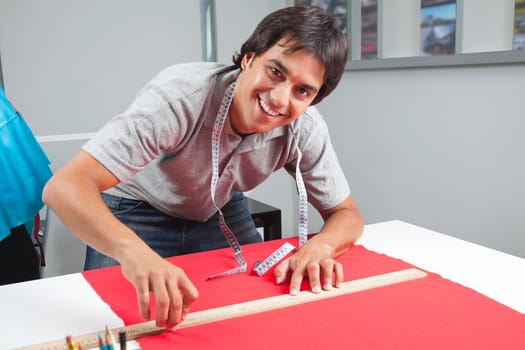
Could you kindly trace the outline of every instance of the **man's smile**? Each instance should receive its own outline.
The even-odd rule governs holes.
[[[258,101],[261,108],[264,112],[266,114],[271,117],[276,117],[280,115],[281,114],[277,111],[271,108],[263,99],[260,95],[257,95]]]

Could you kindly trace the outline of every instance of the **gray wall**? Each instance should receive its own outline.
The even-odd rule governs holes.
[[[42,145],[52,161],[53,170],[59,167],[77,151],[86,138],[69,142],[64,135],[95,132],[112,116],[126,108],[141,86],[162,68],[178,62],[197,61],[201,59],[201,39],[198,1],[153,0],[146,2],[139,0],[97,0],[81,1],[59,0],[0,0],[0,49],[5,89],[10,99],[23,114],[36,136],[54,136],[45,139]]]
[[[525,257],[525,183],[525,164],[523,160],[525,120],[523,116],[523,78],[525,74],[525,64],[504,66],[499,65],[472,67],[362,71],[346,72],[340,87],[319,107],[327,119],[342,164],[366,222],[371,223],[394,219],[399,219],[513,254]]]

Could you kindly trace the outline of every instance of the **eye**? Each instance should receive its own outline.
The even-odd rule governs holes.
[[[285,78],[283,73],[277,68],[272,66],[269,67],[270,75],[273,77],[282,80]]]
[[[310,95],[310,90],[302,87],[298,87],[297,90],[296,90],[299,95],[303,97],[309,97]]]

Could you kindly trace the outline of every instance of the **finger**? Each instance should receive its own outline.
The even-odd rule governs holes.
[[[318,264],[320,264],[323,287],[324,290],[330,290],[332,289],[333,277],[333,273],[335,261],[332,259],[324,259]]]
[[[321,292],[320,275],[320,267],[318,263],[316,263],[312,262],[308,264],[307,269],[310,285],[312,292],[317,293]]]
[[[287,258],[277,266],[274,270],[274,275],[276,279],[276,284],[282,284],[286,279],[288,272],[290,268],[290,258]]]
[[[150,295],[147,280],[146,278],[138,278],[135,284],[139,309],[141,316],[144,320],[149,320],[151,316],[150,311]]]
[[[334,265],[335,277],[335,285],[338,289],[339,288],[341,287],[344,280],[344,272],[343,265],[340,263],[336,261],[335,261]]]
[[[180,322],[182,318],[182,297],[175,279],[171,279],[166,282],[167,294],[169,299],[168,310],[168,314],[166,320],[166,327],[171,328]]]
[[[155,296],[156,312],[156,325],[159,327],[165,327],[167,323],[169,312],[170,314],[170,303],[177,304],[177,298],[171,301],[170,296],[167,290],[166,283],[164,278],[155,278],[152,282],[152,286],[153,292]],[[178,299],[179,314],[180,312],[180,305],[181,303],[179,294]],[[177,308],[176,304],[174,307]]]
[[[189,311],[190,307],[193,303],[199,296],[199,293],[197,289],[193,284],[187,277],[184,282],[181,286],[182,296],[183,297],[182,304],[182,309],[181,322],[185,317]]]
[[[294,271],[293,272],[290,279],[290,295],[294,295],[294,296],[298,294],[300,290],[301,284],[304,278],[304,269],[298,269]]]

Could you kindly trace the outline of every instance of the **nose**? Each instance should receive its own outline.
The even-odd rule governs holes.
[[[291,87],[287,84],[281,83],[274,87],[270,92],[271,103],[277,108],[281,108],[287,106],[289,102],[291,94]]]

